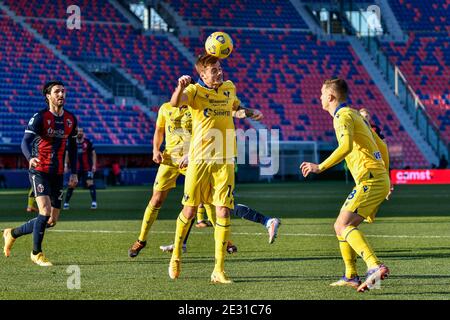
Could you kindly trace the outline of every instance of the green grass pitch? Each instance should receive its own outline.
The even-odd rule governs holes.
[[[45,269],[32,264],[29,257],[32,246],[31,236],[22,237],[16,241],[10,258],[0,257],[0,299],[148,299],[152,300],[179,299],[248,299],[252,300],[325,299],[448,299],[450,292],[450,185],[425,186],[397,186],[392,199],[383,204],[374,224],[361,226],[378,255],[391,269],[391,277],[381,283],[381,289],[361,294],[350,288],[333,288],[328,285],[343,274],[343,265],[333,231],[333,223],[341,205],[353,186],[340,182],[312,181],[299,183],[241,184],[236,187],[236,201],[251,206],[268,215],[281,217],[282,221],[279,236],[274,244],[269,245],[267,233],[264,226],[236,218],[232,219],[232,239],[239,249],[238,253],[226,256],[226,271],[235,282],[230,285],[213,285],[208,281],[214,265],[213,228],[193,229],[187,252],[183,256],[181,277],[175,281],[169,279],[167,271],[170,255],[159,251],[159,245],[172,243],[175,226],[175,219],[180,209],[181,185],[171,193],[150,233],[147,246],[135,260],[127,257],[127,249],[138,236],[143,211],[151,194],[151,187],[116,187],[98,191],[99,210],[90,211],[89,192],[78,189],[73,195],[70,211],[62,211],[58,225],[46,233],[43,250],[55,266]],[[25,212],[27,190],[1,190],[0,195],[0,229],[17,226],[33,216]],[[68,267],[74,265],[79,266],[81,289],[68,289],[67,284],[69,278]],[[358,267],[361,276],[365,274],[365,264],[359,258]]]

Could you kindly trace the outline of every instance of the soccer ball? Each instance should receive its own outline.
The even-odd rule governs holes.
[[[208,54],[216,57],[220,59],[224,59],[228,57],[231,53],[233,49],[233,42],[231,38],[227,33],[223,32],[213,32],[207,39],[205,43],[205,49]]]

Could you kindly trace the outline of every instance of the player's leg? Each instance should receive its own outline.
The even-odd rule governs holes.
[[[32,262],[41,266],[50,266],[52,265],[43,254],[42,249],[42,244],[44,237],[46,227],[51,215],[51,203],[50,196],[37,196],[36,199],[39,210],[39,214],[34,224],[33,229],[33,250],[31,253],[31,258]]]
[[[358,285],[359,279],[356,269],[356,254],[358,253],[363,259],[367,265],[369,270],[373,268],[377,268],[381,263],[376,256],[373,250],[362,232],[357,228],[363,220],[364,222],[364,217],[362,217],[353,212],[342,210],[339,215],[334,226],[336,234],[338,238],[341,252],[346,269],[344,276],[350,286],[357,288],[360,283]],[[345,279],[342,277],[341,281]]]
[[[4,245],[4,253],[6,257],[9,257],[11,252],[12,247],[16,239],[22,236],[33,233],[34,226],[37,220],[37,216],[36,218],[31,219],[20,226],[15,228],[8,228],[3,231]],[[51,208],[51,216],[49,220],[46,225],[46,228],[50,228],[55,226],[59,216],[59,210],[55,210],[55,208]]]
[[[132,258],[136,257],[139,253],[146,245],[148,234],[154,222],[158,217],[160,209],[167,197],[171,189],[176,186],[176,181],[180,173],[178,167],[172,164],[167,165],[165,164],[161,164],[156,175],[154,184],[152,197],[148,203],[144,213],[139,236],[137,240],[131,246],[128,251],[128,255]]]
[[[206,209],[203,204],[200,204],[197,210],[197,216],[196,214],[197,222],[195,226],[198,228],[203,228],[212,226],[212,223],[206,219]]]
[[[137,256],[142,249],[146,246],[148,235],[152,225],[159,215],[159,211],[166,198],[169,193],[170,189],[163,191],[154,190],[151,198],[144,212],[143,220],[142,220],[140,233],[137,239],[129,249],[128,252],[129,257],[133,258]]]
[[[277,236],[279,227],[281,223],[280,219],[276,218],[272,218],[264,215],[261,213],[245,205],[237,204],[231,212],[231,214],[244,219],[254,222],[262,224],[268,231],[269,235],[269,243],[272,244]]]
[[[216,208],[216,220],[214,236],[215,240],[215,265],[214,270],[211,276],[211,281],[215,283],[231,283],[232,281],[225,275],[224,268],[224,263],[227,246],[227,242],[229,241],[231,230],[230,209],[234,209],[234,200],[233,193],[235,184],[234,179],[234,164],[224,163],[226,164],[216,164],[213,166],[212,175],[213,178],[212,183],[213,186],[212,191],[212,203]]]
[[[86,184],[90,192],[91,200],[91,209],[95,210],[96,209],[97,209],[96,187],[94,181],[94,173],[91,171],[87,171],[89,172],[85,173],[86,177]]]
[[[209,197],[209,181],[210,175],[207,173],[209,168],[207,164],[190,163],[187,169],[184,187],[184,193],[182,201],[183,209],[179,215],[176,222],[176,229],[174,241],[174,247],[169,266],[169,276],[171,279],[175,279],[179,277],[181,270],[181,262],[182,244],[185,238],[191,224],[191,220],[194,219],[198,207],[202,201],[203,196]]]
[[[214,205],[204,203],[203,205],[205,209],[208,220],[209,221],[210,221],[213,227],[215,227],[216,221],[216,210],[214,206]]]
[[[382,179],[380,180],[368,180],[361,183],[352,191],[343,206],[334,226],[336,234],[340,242],[341,251],[343,254],[344,262],[350,266],[346,271],[349,275],[352,273],[356,275],[356,268],[352,271],[351,263],[356,253],[362,257],[368,268],[368,277],[365,282],[378,275],[382,279],[388,275],[389,269],[382,264],[375,254],[364,235],[358,228],[362,221],[367,220],[369,223],[373,221],[379,206],[383,201],[389,191],[389,179]],[[346,248],[346,242],[353,250]],[[374,277],[370,277],[373,273]]]
[[[192,221],[194,218],[198,207],[193,206],[189,206],[185,205],[182,211],[177,218],[176,227],[173,250],[169,266],[169,277],[172,279],[176,279],[179,277],[181,270],[181,257],[183,242],[189,230],[192,225]]]
[[[39,214],[33,228],[33,250],[31,253],[31,260],[40,266],[52,266],[52,263],[47,260],[42,251],[42,243],[44,238],[45,230],[49,222],[53,226],[58,219],[64,192],[63,187],[63,175],[56,175],[43,175],[41,181],[47,181],[49,186],[49,196],[40,196],[40,187],[45,188],[44,183],[37,185],[37,193],[38,197],[36,198],[39,209]],[[35,184],[39,182],[40,178],[36,174],[33,179]]]
[[[27,207],[26,211],[29,212],[36,212],[38,211],[36,202],[33,190],[33,188],[31,187],[28,193],[27,203]]]
[[[69,186],[68,186],[65,197],[63,207],[64,210],[68,210],[70,207],[70,201],[74,191],[75,187]],[[82,172],[78,172],[77,174],[78,178],[78,186],[83,186],[85,181],[85,177],[83,173]]]
[[[351,224],[357,226],[362,222],[361,217],[351,213],[350,214],[347,221],[345,221],[340,214],[335,224],[335,230],[339,244],[340,251],[344,262],[345,268],[345,272],[342,278],[337,281],[330,284],[332,286],[349,286],[355,288],[357,288],[361,283],[360,279],[357,272],[356,265],[356,260],[357,256],[356,252],[352,247],[345,239],[342,235],[342,230],[345,230],[346,225]],[[344,223],[344,225],[340,224]]]

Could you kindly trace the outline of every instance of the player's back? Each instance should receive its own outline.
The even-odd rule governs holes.
[[[353,136],[353,149],[345,158],[349,169],[356,182],[358,182],[362,179],[371,176],[383,174],[387,172],[379,149],[374,136],[376,134],[372,130],[369,123],[361,116],[357,110],[349,107],[345,107],[338,110],[334,119],[334,125],[336,129],[336,134],[345,134],[345,132]]]

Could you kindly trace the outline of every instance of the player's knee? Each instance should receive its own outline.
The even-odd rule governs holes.
[[[160,191],[154,190],[152,196],[151,201],[150,199],[150,204],[154,207],[160,208],[163,204],[165,200],[168,193],[168,191]]]
[[[228,218],[230,215],[230,210],[226,207],[216,207],[216,216],[220,218]]]
[[[183,209],[183,214],[188,220],[192,219],[196,216],[197,210],[197,208],[195,207],[185,206]]]
[[[46,216],[50,216],[51,212],[51,205],[49,204],[43,204],[43,205],[39,207],[39,213]]]
[[[93,180],[87,180],[86,183],[88,188],[89,188],[94,185]]]
[[[150,203],[153,207],[160,208],[162,206],[163,202],[163,198],[160,194],[157,194],[153,195],[150,201]]]
[[[334,227],[335,232],[337,236],[342,236],[343,232],[344,231],[346,226],[339,222],[335,222]]]

